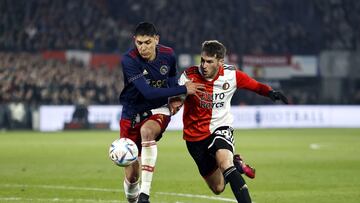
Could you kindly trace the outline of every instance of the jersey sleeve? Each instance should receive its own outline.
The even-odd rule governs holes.
[[[139,78],[145,79],[138,65],[135,60],[130,57],[126,55],[122,57],[121,65],[122,63],[123,72],[125,77],[126,83],[130,83]]]
[[[127,83],[132,83],[141,94],[148,100],[155,99],[165,98],[182,94],[186,94],[186,87],[184,86],[180,86],[165,88],[157,88],[153,87],[148,84],[147,83],[145,78],[139,67],[139,66],[135,60],[129,57],[123,57],[122,65],[125,78]]]
[[[178,85],[180,85],[184,86],[186,82],[190,80],[190,79],[187,78],[185,70],[181,75],[179,79],[178,80]],[[181,94],[183,95],[178,95],[180,99],[185,100],[186,96],[186,94]]]
[[[259,82],[252,78],[242,71],[236,70],[236,74],[237,88],[241,88],[249,90],[257,93],[263,96],[268,96],[269,92],[272,88],[269,86],[265,84]]]

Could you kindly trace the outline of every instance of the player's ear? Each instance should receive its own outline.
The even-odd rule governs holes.
[[[223,57],[222,59],[219,59],[219,63],[223,66],[225,61]]]
[[[156,35],[154,36],[155,40],[155,41],[156,46],[159,42],[160,36],[158,35]]]

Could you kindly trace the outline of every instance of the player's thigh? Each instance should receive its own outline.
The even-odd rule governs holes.
[[[161,114],[154,114],[148,118],[142,123],[140,133],[141,131],[141,136],[143,141],[147,141],[156,139],[156,141],[160,140],[161,137],[163,132],[165,131],[170,121],[170,116],[165,115]]]
[[[139,150],[139,154],[141,154],[141,140],[140,129],[140,125],[138,125],[134,127],[131,126],[131,120],[129,119],[121,119],[119,124],[120,126],[120,137],[123,138],[128,138],[135,142]]]
[[[233,162],[233,154],[230,150],[226,149],[218,149],[215,156],[216,158],[217,164],[221,172],[223,172],[230,167],[234,165]]]
[[[198,170],[200,174],[204,179],[214,173],[215,170],[217,170],[217,164],[214,156],[210,155],[210,154],[207,147],[208,147],[208,141],[206,138],[205,140],[193,142],[186,141],[186,144],[188,151],[192,157],[196,164],[198,168]]]
[[[152,120],[148,120],[142,124],[140,131],[142,140],[143,141],[154,140],[157,136],[157,135],[161,133],[161,128],[159,124],[156,121]]]

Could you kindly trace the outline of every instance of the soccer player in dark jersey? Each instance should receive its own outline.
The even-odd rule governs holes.
[[[205,84],[205,91],[195,96],[189,95],[185,98],[178,97],[170,99],[170,105],[172,114],[176,112],[182,104],[180,100],[184,100],[184,104],[183,123],[184,123],[183,136],[186,141],[186,145],[197,166],[200,173],[212,191],[216,194],[220,194],[225,188],[226,183],[229,183],[238,203],[251,203],[251,200],[246,183],[241,174],[244,174],[251,178],[255,178],[255,170],[248,165],[246,165],[238,154],[234,155],[235,150],[232,124],[233,120],[230,107],[230,101],[236,89],[246,89],[270,98],[274,101],[281,100],[285,103],[288,103],[287,99],[281,92],[275,91],[269,86],[255,80],[231,65],[224,64],[224,60],[226,49],[221,43],[215,40],[203,42],[201,56],[201,62],[200,66],[193,66],[186,69],[180,78],[179,84],[183,84],[188,81],[193,81]]]
[[[167,104],[169,97],[183,94],[192,95],[201,92],[203,85],[198,83],[188,82],[183,85],[178,85],[177,80],[176,59],[173,49],[159,44],[159,36],[155,27],[152,23],[144,22],[137,25],[134,34],[134,38],[135,48],[131,49],[122,56],[122,66],[123,70],[125,87],[121,93],[119,99],[123,107],[120,123],[120,137],[131,138],[137,145],[141,154],[141,159],[126,167],[125,168],[124,188],[126,197],[129,202],[148,203],[149,201],[151,183],[157,157],[157,146],[156,142],[160,139],[170,120],[170,111]],[[141,162],[141,187],[139,187],[140,164]]]

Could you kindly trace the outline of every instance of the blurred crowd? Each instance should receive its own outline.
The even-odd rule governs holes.
[[[34,119],[40,105],[76,105],[76,110],[72,117],[73,121],[82,119],[86,114],[88,105],[101,105],[118,104],[118,96],[123,87],[123,79],[122,72],[120,67],[114,69],[102,68],[92,68],[76,61],[65,62],[57,60],[44,60],[41,54],[21,52],[16,53],[6,52],[0,52],[0,129],[9,129],[32,128]]]
[[[4,53],[0,52],[0,79],[1,83],[0,92],[0,103],[20,102],[34,106],[45,104],[63,105],[84,104],[88,105],[93,104],[118,104],[118,96],[123,86],[122,73],[120,67],[113,70],[102,68],[92,68],[84,66],[80,63],[75,61],[65,62],[54,60],[44,60],[41,55],[37,54],[23,53]]]
[[[1,0],[0,5],[0,50],[23,51],[38,51],[52,49],[60,50],[67,49],[80,49],[101,52],[123,52],[131,45],[131,31],[137,23],[144,20],[153,22],[157,25],[161,35],[161,41],[165,44],[173,46],[178,53],[198,53],[201,42],[208,39],[217,39],[224,42],[230,52],[241,54],[263,53],[278,54],[290,53],[295,54],[314,54],[324,49],[341,49],[354,50],[359,48],[360,38],[360,1],[354,0],[297,0],[293,1],[285,0],[228,0],[200,1],[184,0],[180,1],[174,0],[135,0],[64,0],[60,1],[44,0]]]

